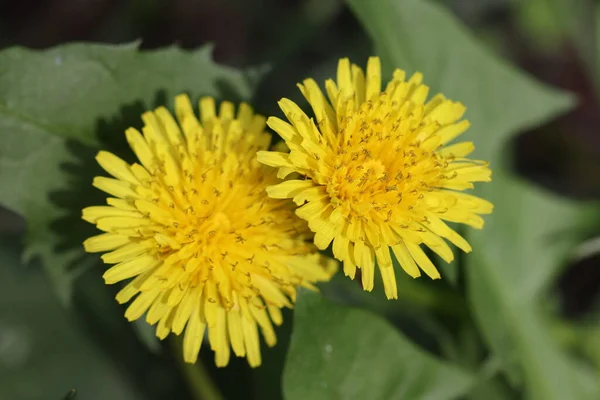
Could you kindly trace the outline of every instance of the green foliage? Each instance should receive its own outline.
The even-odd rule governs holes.
[[[486,191],[486,195],[499,205],[488,222],[485,234],[479,233],[472,235],[471,240],[478,250],[467,261],[467,272],[469,283],[468,295],[477,319],[490,345],[503,360],[513,379],[518,380],[514,365],[520,363],[525,377],[524,385],[533,398],[558,399],[577,393],[576,398],[596,398],[598,388],[590,377],[563,354],[551,336],[551,327],[544,323],[540,310],[540,303],[550,281],[574,244],[573,235],[565,235],[565,230],[573,227],[565,223],[576,221],[582,211],[575,204],[557,198],[507,176],[500,170],[496,175],[493,190]]]
[[[126,378],[113,368],[109,355],[100,351],[86,333],[57,302],[53,293],[53,288],[44,276],[33,271],[26,271],[20,263],[18,252],[21,248],[13,238],[2,235],[0,239],[0,311],[1,317],[0,336],[1,350],[0,399],[57,399],[70,398],[64,394],[74,386],[85,393],[96,391],[97,398],[129,399],[134,400],[144,398],[135,395],[136,390]]]
[[[332,304],[319,295],[304,290],[299,296],[295,309],[294,330],[284,373],[284,393],[286,399],[371,399],[376,400],[399,399],[452,399],[465,394],[473,383],[470,375],[459,368],[444,363],[421,350],[382,319],[363,311]]]
[[[75,389],[73,389],[65,396],[64,400],[75,400],[77,393]]]

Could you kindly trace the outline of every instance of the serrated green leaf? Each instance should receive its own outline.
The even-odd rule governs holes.
[[[102,194],[91,186],[92,177],[100,171],[93,158],[98,148],[107,148],[127,157],[132,153],[126,149],[123,131],[130,126],[141,126],[140,113],[157,105],[171,105],[175,95],[186,91],[195,101],[200,96],[209,95],[233,101],[249,98],[257,77],[256,73],[245,73],[212,63],[209,46],[190,52],[175,48],[146,52],[139,51],[136,44],[113,46],[89,44],[71,44],[40,52],[19,48],[11,48],[0,52],[0,167],[0,204],[25,216],[28,226],[26,258],[40,257],[62,300],[70,299],[72,282],[86,266],[93,265],[97,257],[84,256],[80,242],[95,231],[80,219],[81,207],[104,202]]]
[[[361,310],[344,307],[329,302],[316,293],[302,291],[295,308],[294,329],[284,371],[283,383],[284,395],[287,400],[322,399],[368,399],[372,400],[405,399],[452,399],[465,394],[472,384],[472,377],[461,369],[445,363],[424,352],[399,333],[383,319]]]
[[[378,0],[368,2],[349,0],[351,6],[371,35],[388,71],[397,67],[413,72],[418,70],[424,73],[425,81],[435,92],[439,91],[467,105],[467,118],[473,123],[465,138],[475,141],[477,158],[490,161],[494,174],[492,183],[480,185],[477,194],[493,202],[496,207],[494,214],[486,218],[485,230],[470,235],[474,251],[466,257],[469,297],[476,318],[490,347],[502,361],[504,370],[514,378],[519,376],[513,365],[519,365],[523,368],[528,396],[537,399],[586,398],[597,394],[597,388],[580,366],[575,366],[551,339],[536,310],[536,303],[542,290],[556,273],[568,244],[564,241],[558,243],[546,234],[549,229],[572,228],[567,222],[581,214],[572,203],[566,204],[515,180],[506,169],[507,140],[514,133],[539,124],[571,107],[574,102],[570,96],[542,85],[527,77],[480,45],[442,6],[427,1],[409,0],[398,1]]]

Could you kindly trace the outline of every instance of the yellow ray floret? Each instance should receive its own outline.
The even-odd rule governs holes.
[[[422,74],[416,73],[406,80],[404,71],[396,70],[392,79],[382,92],[380,59],[372,56],[368,61],[366,72],[344,58],[338,63],[337,82],[328,79],[325,83],[327,98],[314,80],[308,79],[298,86],[312,108],[315,118],[310,118],[292,101],[283,98],[279,104],[288,121],[272,117],[266,123],[282,137],[290,152],[259,151],[258,159],[262,164],[279,168],[278,177],[284,179],[291,173],[300,174],[301,180],[290,179],[266,189],[273,199],[293,199],[298,206],[297,215],[308,221],[310,229],[315,233],[314,242],[319,249],[326,249],[332,242],[334,256],[343,262],[345,274],[354,279],[357,267],[361,270],[363,288],[369,291],[373,289],[375,265],[380,270],[387,298],[398,298],[391,254],[398,260],[402,268],[412,277],[420,277],[421,270],[434,279],[441,277],[422,248],[422,243],[448,262],[452,261],[453,253],[446,240],[468,253],[472,249],[466,241],[445,223],[456,222],[479,228],[483,226],[482,214],[491,213],[493,206],[488,201],[460,192],[473,187],[473,182],[486,182],[492,179],[487,163],[466,158],[475,148],[471,142],[449,143],[469,128],[469,121],[461,120],[466,107],[439,94],[427,101],[429,87],[422,84]]]
[[[119,303],[131,302],[124,315],[132,322],[145,314],[147,322],[156,326],[156,335],[162,339],[172,332],[178,335],[183,332],[183,355],[186,362],[195,363],[206,332],[218,366],[228,365],[231,349],[235,355],[246,358],[252,367],[260,365],[259,330],[269,346],[276,345],[274,326],[282,323],[281,307],[292,307],[298,285],[313,289],[316,282],[328,280],[336,268],[335,262],[322,258],[311,241],[313,235],[304,221],[295,216],[292,201],[268,198],[265,188],[278,182],[275,171],[258,163],[255,152],[268,149],[271,138],[265,131],[265,118],[255,114],[247,104],[241,104],[235,116],[234,104],[222,102],[218,113],[213,98],[200,99],[200,121],[195,115],[188,96],[180,94],[175,101],[176,119],[163,106],[142,116],[145,125],[141,132],[132,128],[126,131],[126,138],[140,162],[131,165],[105,150],[98,153],[97,161],[112,178],[96,177],[93,185],[110,194],[106,206],[94,206],[83,209],[83,218],[105,232],[84,241],[87,252],[104,252],[103,261],[113,265],[104,274],[105,283],[110,284],[133,278],[116,296]]]

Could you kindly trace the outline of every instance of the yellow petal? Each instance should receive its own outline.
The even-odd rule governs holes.
[[[129,128],[126,132],[126,137],[129,144],[132,149],[142,164],[145,168],[151,171],[154,169],[154,156],[148,144],[144,138],[139,131],[133,128]]]
[[[350,63],[348,58],[343,58],[338,61],[337,78],[337,86],[341,92],[346,91],[350,92],[353,89],[352,84],[352,79],[351,72]]]
[[[175,334],[179,335],[182,331],[189,319],[191,314],[193,311],[195,306],[200,303],[199,292],[197,288],[188,291],[179,304],[176,309],[172,325],[172,329]]]
[[[208,326],[213,327],[217,322],[217,315],[219,306],[217,302],[217,295],[216,282],[209,280],[205,285],[203,297],[204,297],[203,306],[203,312]]]
[[[244,336],[244,340],[247,354],[247,359],[250,366],[254,368],[260,366],[261,362],[261,357],[259,340],[257,327],[256,322],[252,319],[242,317],[242,328]]]
[[[257,154],[257,160],[261,163],[273,167],[284,167],[295,168],[294,164],[289,160],[289,154],[285,153],[266,151],[259,151]]]
[[[452,196],[454,196],[458,201],[459,206],[468,208],[470,211],[481,214],[488,214],[492,212],[494,207],[493,204],[486,200],[475,196],[464,193],[452,192]]]
[[[438,154],[443,157],[465,157],[474,151],[475,147],[472,142],[462,142],[452,145],[448,146],[438,150]]]
[[[105,231],[110,232],[116,231],[120,229],[134,229],[153,225],[153,221],[151,221],[145,218],[119,217],[104,217],[97,220],[97,225],[98,229]]]
[[[244,340],[244,336],[242,328],[241,316],[237,310],[230,310],[227,314],[228,323],[227,324],[229,336],[234,353],[239,357],[243,357],[246,353]]]
[[[470,121],[464,120],[458,123],[444,127],[437,131],[436,135],[438,135],[441,139],[441,144],[445,144],[449,142],[463,133],[470,127]]]
[[[276,335],[268,315],[266,309],[262,308],[252,307],[251,310],[254,318],[255,318],[259,325],[265,341],[270,348],[276,345],[277,341]]]
[[[337,259],[341,261],[345,260],[348,256],[349,245],[349,241],[347,237],[342,235],[337,235],[334,240],[332,250],[334,255]]]
[[[375,254],[377,261],[378,264],[380,268],[387,268],[392,267],[392,260],[390,256],[390,252],[388,246],[383,245],[375,249]]]
[[[132,173],[128,164],[120,158],[113,154],[109,152],[105,151],[100,151],[96,156],[97,161],[103,169],[116,178],[122,180],[127,181],[134,184],[139,184],[138,180]]]
[[[204,97],[199,100],[201,120],[203,124],[205,124],[213,120],[216,116],[216,109],[215,102],[214,98],[210,97]]]
[[[167,304],[172,307],[178,306],[187,293],[188,288],[185,287],[180,285],[175,285],[171,290],[167,299]]]
[[[267,187],[266,191],[269,197],[276,199],[281,199],[292,198],[299,194],[302,191],[306,189],[311,188],[314,186],[313,182],[310,180],[289,180],[276,185]]]
[[[381,92],[381,65],[379,57],[370,57],[367,62],[366,75],[366,89],[365,96],[367,100],[371,100]]]
[[[153,325],[157,323],[164,315],[170,311],[172,307],[167,304],[166,299],[168,296],[167,292],[162,291],[160,296],[154,301],[147,312],[146,321],[148,324]]]
[[[361,68],[353,64],[351,67],[352,79],[355,95],[355,103],[359,105],[365,101],[366,90],[365,79],[364,73]],[[331,102],[334,104],[336,102]]]
[[[200,135],[202,129],[198,120],[194,114],[194,111],[190,100],[188,96],[184,94],[176,96],[175,101],[175,111],[176,117],[183,131],[188,145],[188,149],[194,147]]]
[[[364,241],[359,241],[355,243],[354,254],[355,259],[360,267],[361,268],[363,289],[369,291],[373,290],[374,282],[374,251],[370,246],[366,245]]]
[[[130,238],[125,235],[122,235],[114,233],[105,233],[95,236],[91,237],[84,241],[83,245],[86,252],[100,252],[112,250],[120,247],[130,242]]]
[[[142,316],[148,309],[152,303],[157,297],[160,292],[159,290],[152,290],[154,291],[144,292],[140,293],[127,309],[125,313],[125,317],[129,322],[136,320]]]
[[[408,250],[405,243],[398,243],[400,244],[393,245],[392,249],[401,266],[406,273],[412,277],[415,278],[419,277],[421,274],[412,256]]]
[[[137,211],[137,210],[133,204],[134,203],[123,199],[111,198],[107,198],[106,200],[107,204],[114,207],[122,210],[133,211]]]
[[[410,99],[414,104],[418,104],[419,105],[424,103],[427,97],[429,92],[429,88],[427,86],[423,85],[419,85],[413,92],[410,97]]]
[[[217,311],[217,320],[215,325],[208,330],[209,341],[212,349],[215,353],[215,363],[217,367],[224,367],[228,364],[230,356],[230,350],[227,331],[227,315],[225,309],[220,306]]]
[[[187,327],[185,331],[183,343],[183,353],[185,362],[190,363],[196,363],[202,342],[206,326],[201,320],[199,310],[199,303],[196,303],[191,313]]]
[[[302,137],[301,136],[292,125],[278,118],[274,117],[269,117],[267,121],[267,125],[274,131],[278,133],[286,142],[293,143],[300,145],[302,141]]]
[[[149,255],[143,255],[128,261],[120,263],[108,269],[103,275],[106,284],[112,284],[135,276],[155,267],[162,262]]]
[[[174,313],[174,309],[171,310],[164,314],[161,318],[157,326],[156,331],[156,335],[160,340],[164,340],[168,335],[171,331],[171,325],[173,318]]]
[[[356,269],[356,265],[350,258],[346,258],[343,262],[343,268],[344,274],[352,279],[356,278],[355,277]]]
[[[274,324],[279,326],[283,323],[283,319],[281,311],[281,309],[275,306],[268,305],[267,307],[269,314],[270,317]]]
[[[154,241],[149,240],[139,242],[133,242],[126,245],[114,251],[105,254],[101,256],[102,259],[105,263],[112,264],[128,260],[135,257],[148,252],[151,249],[155,247]]]
[[[325,201],[312,201],[297,209],[295,214],[306,220],[310,220],[317,217],[325,211],[329,205],[329,203]]]
[[[431,261],[423,251],[420,246],[412,243],[407,242],[405,244],[412,257],[423,271],[432,279],[439,279],[440,275],[439,273]]]
[[[130,282],[118,292],[115,298],[119,304],[123,304],[131,300],[136,294],[140,292],[140,288],[146,279],[152,274],[153,270],[149,270],[139,275],[134,279]]]
[[[255,286],[260,290],[261,294],[265,300],[274,305],[278,307],[287,307],[291,308],[292,306],[287,297],[283,294],[278,286],[272,281],[262,276],[257,274],[252,279]]]
[[[100,177],[95,177],[93,181],[93,186],[99,189],[116,197],[124,199],[131,198],[137,198],[138,196],[132,188],[131,184],[118,180],[110,178]]]
[[[379,268],[381,274],[385,292],[387,299],[398,299],[397,286],[394,269],[390,267]]]
[[[155,110],[155,114],[158,118],[161,124],[164,126],[166,135],[169,143],[174,147],[172,148],[180,151],[185,149],[183,142],[183,138],[182,133],[178,125],[173,116],[164,106],[160,106]],[[176,150],[173,155],[178,156]]]
[[[429,223],[428,228],[433,232],[441,236],[446,238],[455,245],[465,252],[469,253],[472,249],[468,242],[464,238],[449,227],[440,219],[434,216],[428,217]]]

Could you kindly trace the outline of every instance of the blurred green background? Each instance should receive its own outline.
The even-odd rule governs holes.
[[[600,3],[592,0],[374,0],[131,0],[0,0],[0,129],[0,265],[0,399],[219,399],[454,399],[600,399],[600,242],[593,238],[600,233],[600,105]],[[497,205],[483,232],[467,233],[475,252],[442,266],[443,281],[399,279],[399,301],[385,301],[380,286],[370,295],[340,274],[321,290],[326,299],[303,293],[295,316],[288,311],[275,349],[263,348],[263,367],[252,371],[243,360],[233,360],[227,369],[216,370],[209,347],[204,346],[201,365],[182,366],[176,341],[158,342],[144,322],[129,324],[113,298],[116,289],[104,287],[97,257],[83,257],[79,243],[94,230],[79,221],[79,209],[103,199],[90,185],[96,148],[107,147],[127,158],[122,133],[127,126],[140,126],[139,116],[146,108],[169,102],[179,90],[249,101],[264,115],[279,115],[276,102],[283,96],[301,101],[295,83],[310,76],[321,82],[334,75],[338,58],[345,57],[362,66],[371,54],[381,55],[388,75],[392,67],[425,72],[425,83],[466,104],[473,126],[467,135],[478,147],[477,157],[490,160],[495,180],[477,193]],[[48,170],[33,164],[34,154],[55,143],[33,129],[60,136],[62,149],[48,156]],[[60,46],[75,42],[118,44],[137,42],[142,51],[161,49],[147,56],[130,47]],[[100,63],[114,74],[109,93],[104,78],[89,62]],[[211,44],[214,61],[228,68],[208,64],[207,44]],[[172,44],[192,52],[188,54],[164,49]],[[130,82],[137,70],[146,78]],[[51,69],[64,63],[64,73]]]

